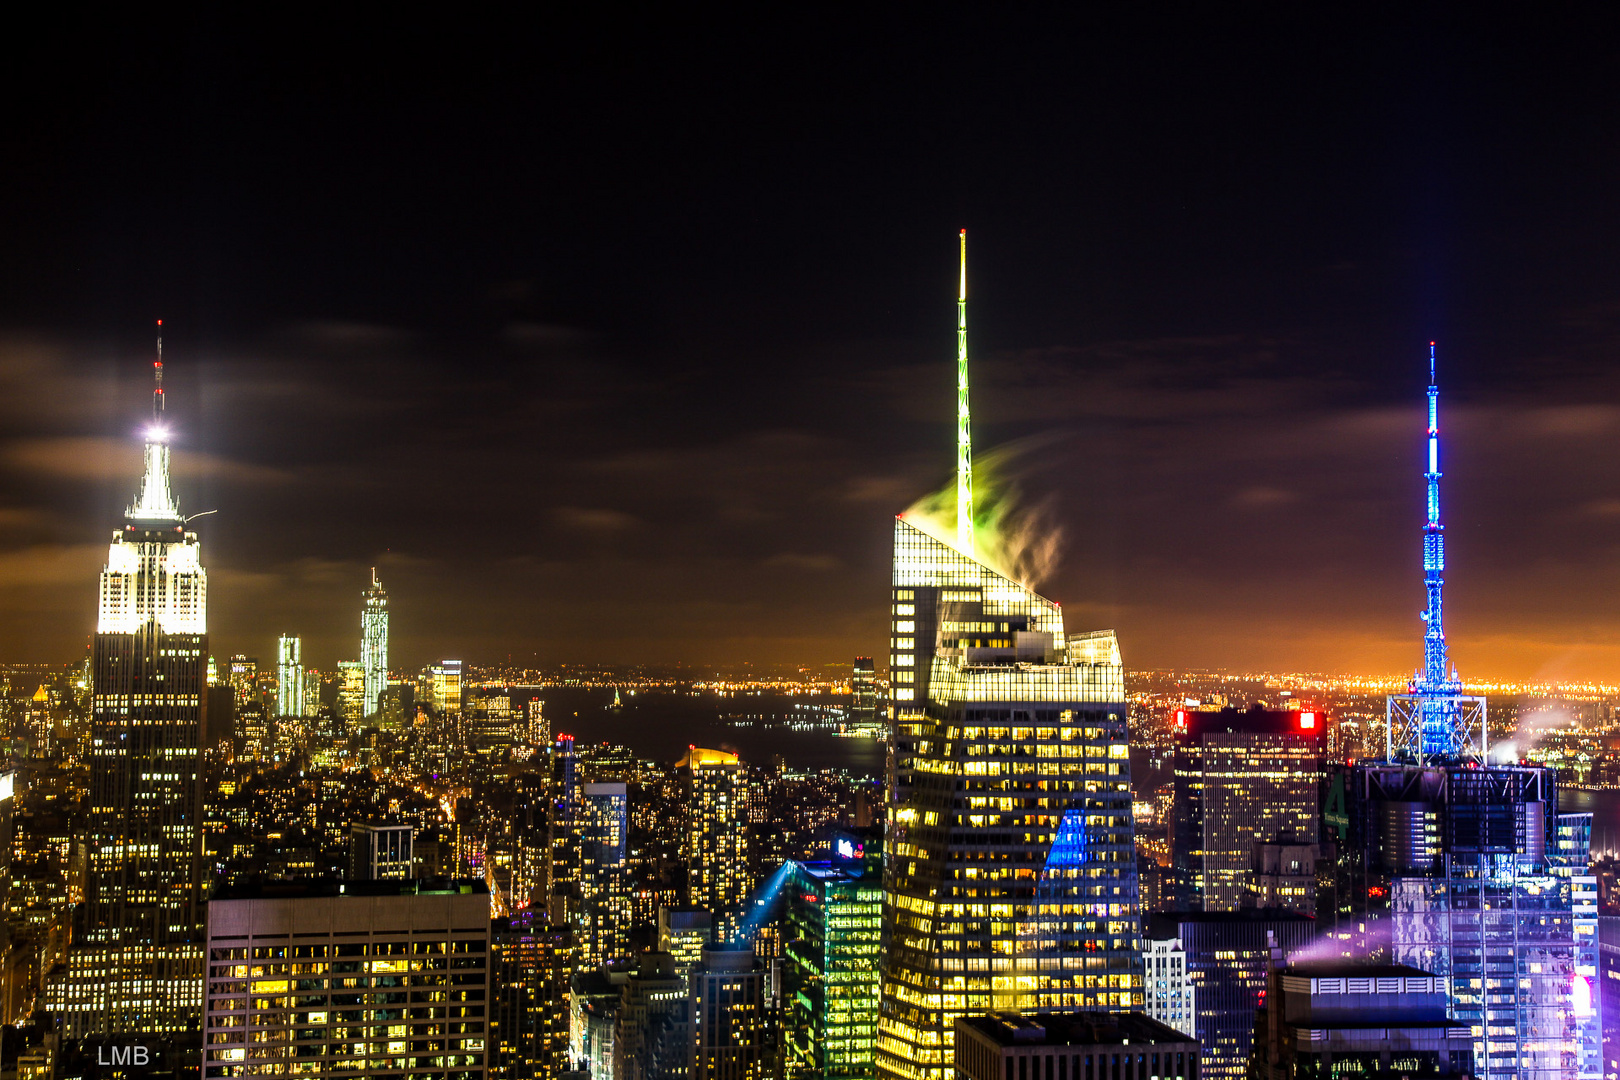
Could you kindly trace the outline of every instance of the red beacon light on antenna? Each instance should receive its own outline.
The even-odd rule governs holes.
[[[1187,726],[1187,712],[1184,710],[1178,710],[1175,715],[1175,723],[1178,728],[1185,729]]]
[[[1318,713],[1314,711],[1302,711],[1299,715],[1299,725],[1302,730],[1311,730],[1317,728],[1318,717]]]

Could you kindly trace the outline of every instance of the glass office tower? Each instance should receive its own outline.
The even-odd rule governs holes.
[[[1546,1080],[1580,1076],[1580,1062],[1595,1056],[1586,1046],[1596,1039],[1594,1023],[1571,1008],[1575,983],[1588,969],[1577,925],[1577,893],[1587,893],[1585,837],[1571,834],[1558,843],[1557,789],[1552,769],[1464,764],[1426,768],[1385,762],[1330,769],[1325,820],[1338,847],[1338,906],[1333,934],[1353,948],[1422,968],[1448,981],[1452,1014],[1474,1030],[1476,1071],[1491,1080]],[[1379,931],[1388,928],[1387,947]]]
[[[389,621],[387,593],[380,584],[373,569],[371,584],[363,591],[361,666],[363,673],[363,692],[362,716],[370,716],[379,710],[381,696],[388,686],[388,637]]]
[[[933,1080],[949,1077],[956,1018],[992,1010],[1031,1013],[1083,1009],[1127,1009],[1143,1005],[1143,976],[1122,663],[1112,630],[1069,638],[1059,606],[902,518],[895,521],[892,591],[891,716],[894,737],[885,846],[882,985],[877,1054],[878,1075]]]
[[[301,638],[295,635],[282,635],[278,641],[276,712],[277,717],[294,717],[306,715],[304,709],[304,672],[301,659]]]
[[[875,830],[835,835],[829,859],[792,862],[792,879],[785,890],[783,980],[785,1054],[790,1074],[827,1079],[872,1077],[879,992],[879,954],[882,899],[881,846]]]

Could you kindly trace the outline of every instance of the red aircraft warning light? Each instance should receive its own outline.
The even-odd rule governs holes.
[[[1299,716],[1299,725],[1302,730],[1309,730],[1317,728],[1318,714],[1313,711],[1302,711]]]

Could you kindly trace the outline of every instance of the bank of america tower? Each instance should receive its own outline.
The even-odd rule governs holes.
[[[196,533],[189,532],[169,485],[169,430],[164,421],[160,341],[152,422],[145,434],[145,473],[123,526],[114,533],[100,581],[99,608],[92,658],[92,715],[89,806],[86,822],[87,871],[85,894],[76,911],[73,941],[66,966],[47,985],[47,998],[71,1037],[118,1033],[179,1033],[201,1026],[201,793],[199,759],[207,670],[206,581]]]
[[[896,518],[891,596],[890,720],[893,742],[886,821],[881,999],[876,1066],[881,1076],[944,1080],[951,1075],[953,1027],[958,1016],[989,1011],[1123,1010],[1142,1004],[1142,977],[1123,669],[1113,631],[1068,636],[1060,608],[996,566],[1002,546],[990,535],[975,536],[967,373],[965,234],[958,304],[958,458],[954,523],[926,515]]]

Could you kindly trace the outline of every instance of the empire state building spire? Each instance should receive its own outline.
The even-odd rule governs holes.
[[[154,363],[154,385],[151,423],[144,433],[145,449],[145,468],[143,480],[135,500],[126,511],[126,516],[133,522],[184,522],[169,486],[169,430],[164,421],[164,406],[162,341],[161,330],[157,339],[157,351]]]

